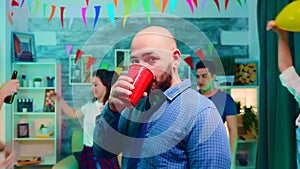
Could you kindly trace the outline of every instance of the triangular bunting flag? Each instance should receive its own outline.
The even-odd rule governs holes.
[[[76,53],[76,56],[74,61],[75,65],[79,59],[82,55],[83,54],[85,53],[79,49],[78,49]]]
[[[52,19],[54,15],[56,8],[56,6],[54,5],[52,5],[52,10],[50,15],[48,19],[48,21],[49,23]]]
[[[184,61],[188,64],[192,71],[193,69],[194,71],[194,68],[191,56],[187,56],[189,57],[184,58]]]
[[[69,56],[71,52],[72,48],[72,45],[66,45],[66,52],[67,56]]]
[[[11,6],[19,6],[19,2],[15,0],[12,0]]]
[[[164,11],[168,2],[168,0],[163,0],[162,11],[163,14],[164,12]]]
[[[89,70],[96,60],[97,59],[91,56],[88,56],[87,59],[86,70]]]
[[[192,0],[186,0],[186,1],[188,4],[192,12],[192,14],[194,14],[194,10],[192,2]]]
[[[229,0],[225,0],[225,10],[226,10],[228,6]]]
[[[196,53],[196,54],[202,61],[205,60],[205,59],[202,49],[199,49]]]
[[[61,6],[60,9],[60,17],[62,28],[64,28],[64,13],[65,7]]]
[[[94,6],[95,10],[95,15],[93,29],[94,30],[98,20],[100,12],[101,6]]]
[[[220,11],[220,7],[219,0],[214,0],[215,4],[217,5],[218,11]]]

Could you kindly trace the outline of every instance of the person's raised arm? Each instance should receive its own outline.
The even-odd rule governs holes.
[[[271,20],[273,21],[269,21],[266,28],[267,30],[271,30],[271,29],[277,33],[278,37],[278,65],[280,72],[282,72],[293,65],[291,53],[288,45],[288,41],[286,33],[286,31],[282,30],[277,27],[276,26],[275,21]]]
[[[75,118],[82,117],[83,115],[81,111],[80,110],[76,111],[66,103],[66,101],[58,94],[56,93],[52,96],[55,97],[56,101],[59,103],[60,103],[63,113],[65,113],[68,117],[73,119]]]

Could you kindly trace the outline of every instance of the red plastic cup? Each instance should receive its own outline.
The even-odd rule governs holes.
[[[129,97],[129,102],[130,102],[132,106],[136,106],[136,105],[146,89],[154,77],[154,73],[148,68],[140,64],[133,64],[129,66],[128,76],[132,78],[133,80],[132,84],[134,85],[134,89]]]

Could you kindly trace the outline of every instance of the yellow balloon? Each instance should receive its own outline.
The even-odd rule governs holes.
[[[276,26],[281,29],[288,31],[295,32],[300,32],[300,0],[295,0],[297,1],[294,1],[285,6],[276,17],[275,20]]]

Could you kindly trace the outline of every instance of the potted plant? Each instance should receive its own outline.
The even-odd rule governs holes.
[[[243,105],[244,114],[242,116],[242,122],[244,130],[245,130],[255,136],[257,136],[258,132],[258,119],[256,114],[254,110],[254,107],[251,105],[250,107],[244,106]]]
[[[42,125],[41,123],[40,128],[41,133],[46,134],[44,133],[48,133],[48,127],[46,127],[43,123]]]
[[[34,78],[33,82],[34,81],[35,88],[36,87],[40,87],[41,85],[41,83],[42,79],[37,77],[38,78]]]

